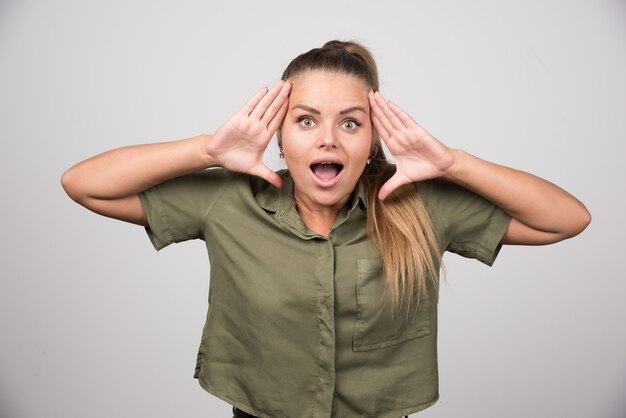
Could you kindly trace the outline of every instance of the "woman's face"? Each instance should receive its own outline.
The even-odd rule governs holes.
[[[360,79],[354,76],[340,73],[317,70],[298,74],[292,81],[288,111],[283,122],[281,135],[285,161],[295,183],[294,193],[297,204],[306,206],[310,210],[323,210],[329,208],[338,210],[346,204],[366,164],[372,145],[372,130],[368,97],[369,87]]]

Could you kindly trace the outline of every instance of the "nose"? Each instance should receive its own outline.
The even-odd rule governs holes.
[[[338,148],[339,144],[338,139],[336,133],[332,127],[327,128],[329,129],[324,130],[322,135],[318,143],[318,148]]]

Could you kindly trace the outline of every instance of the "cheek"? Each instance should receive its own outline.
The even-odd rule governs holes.
[[[351,141],[347,148],[349,148],[349,153],[355,157],[367,159],[371,152],[373,144],[371,132],[364,132],[363,135],[359,135],[359,139],[355,141]]]
[[[289,147],[291,134],[289,128],[284,126],[281,126],[279,130],[278,132],[277,130],[277,139],[279,147],[284,150],[284,149]]]
[[[303,131],[296,126],[290,126],[288,127],[284,127],[282,131],[282,147],[286,154],[288,153],[296,155],[304,155],[311,147],[315,146],[316,137],[313,131],[309,132]]]
[[[291,169],[296,168],[303,159],[305,153],[304,148],[296,135],[288,129],[284,129],[282,133],[282,149],[284,153],[284,159],[287,167]]]
[[[297,145],[297,140],[288,130],[284,130],[282,137],[282,148],[284,151],[286,158],[296,153],[299,147]]]

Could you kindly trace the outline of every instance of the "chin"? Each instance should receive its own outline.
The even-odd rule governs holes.
[[[313,205],[313,206],[339,209],[348,203],[359,178],[353,179],[342,176],[338,176],[337,181],[332,184],[325,184],[321,183],[311,176],[311,173],[305,173],[301,176],[292,174],[296,188],[294,191],[296,198],[300,197],[300,203],[306,206]]]
[[[349,190],[318,190],[310,195],[312,200],[321,206],[330,207],[344,206],[350,199],[353,189]]]

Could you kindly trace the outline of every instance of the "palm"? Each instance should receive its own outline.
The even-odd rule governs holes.
[[[436,139],[419,125],[407,114],[395,104],[387,102],[379,93],[370,93],[370,104],[372,111],[372,122],[386,144],[395,160],[396,166],[396,173],[381,188],[379,196],[382,200],[389,195],[393,190],[405,184],[441,176],[454,163],[454,155],[450,149]]]
[[[219,128],[205,145],[206,152],[213,157],[219,165],[230,170],[258,176],[279,187],[282,183],[279,176],[262,163],[262,157],[267,146],[286,114],[290,84],[279,82],[270,89],[263,89],[259,92],[238,112]]]
[[[248,121],[236,114],[229,120],[216,132],[215,137],[222,139],[215,146],[218,156],[220,164],[224,167],[234,171],[247,172],[261,161],[264,152],[273,134],[266,127],[262,127],[260,123],[253,127]]]

